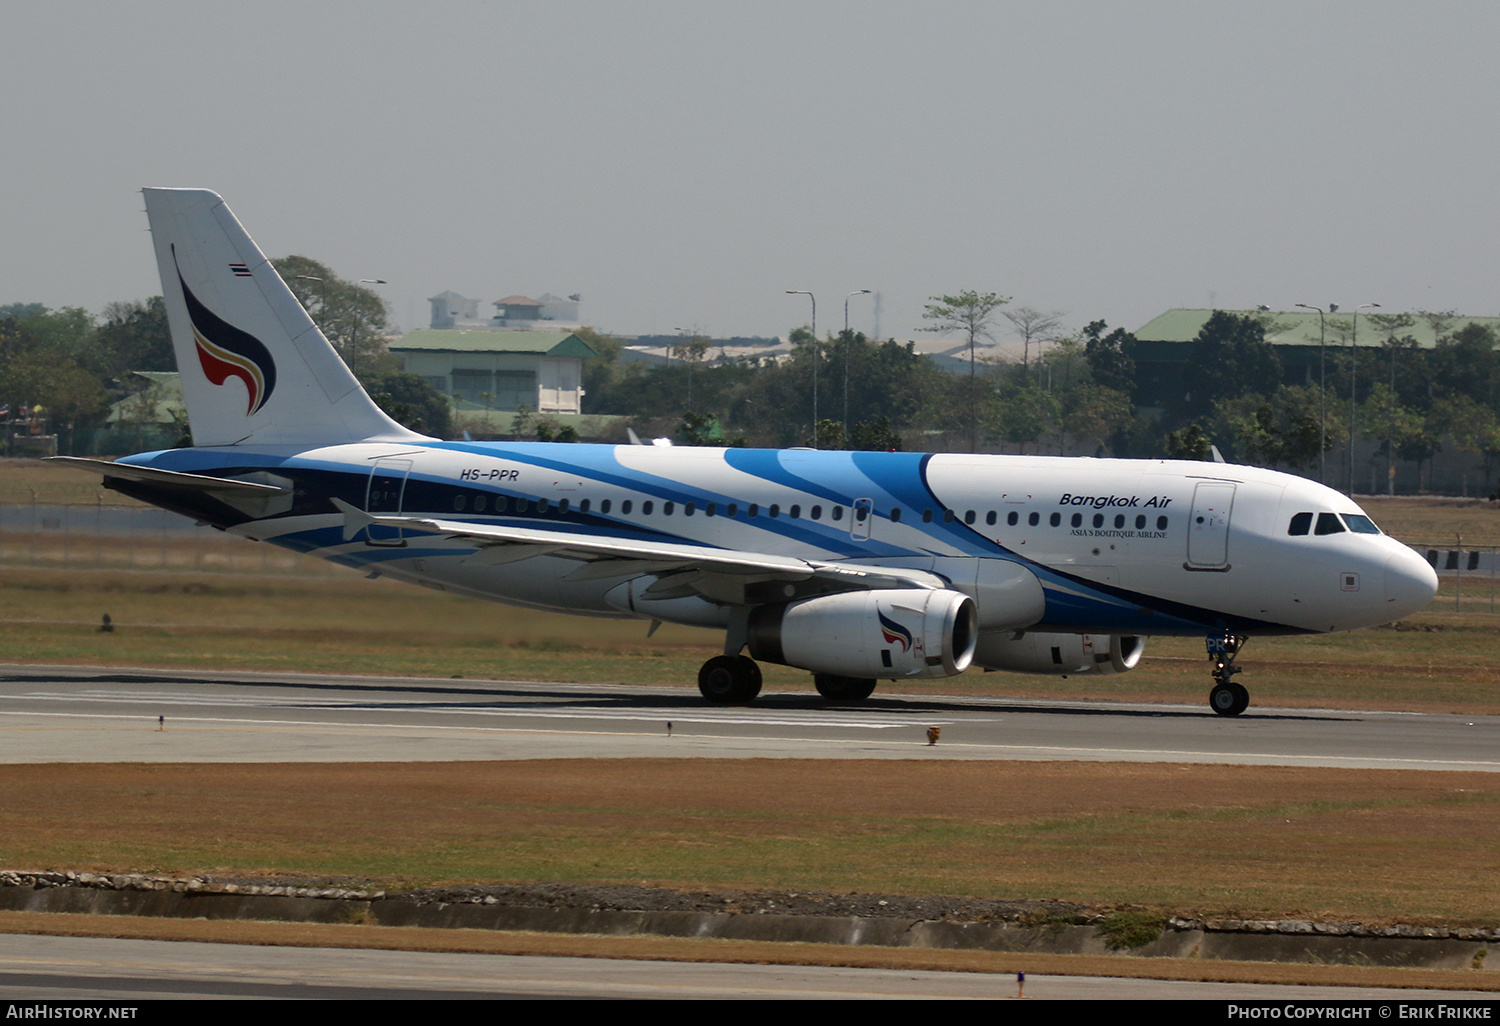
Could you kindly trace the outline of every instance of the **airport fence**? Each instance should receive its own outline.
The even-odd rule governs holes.
[[[346,568],[265,543],[258,543],[204,526],[176,514],[150,507],[112,506],[101,502],[92,504],[0,504],[0,565],[79,570],[141,570],[240,573],[306,576],[331,576],[348,573]]]
[[[1413,546],[1437,572],[1440,584],[1439,593],[1429,610],[1437,612],[1497,613],[1497,580],[1500,576],[1500,546],[1464,545],[1461,539],[1443,543]]]

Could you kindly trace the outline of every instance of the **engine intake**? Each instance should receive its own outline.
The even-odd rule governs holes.
[[[945,588],[846,592],[789,603],[756,607],[749,615],[748,651],[754,659],[852,678],[945,677],[963,672],[972,662],[978,637],[976,608],[972,598]]]

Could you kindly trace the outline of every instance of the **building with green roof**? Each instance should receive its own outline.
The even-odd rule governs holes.
[[[1472,323],[1482,324],[1500,332],[1500,317],[1473,317],[1444,314],[1383,315],[1382,310],[1361,310],[1356,330],[1353,310],[1340,310],[1324,315],[1321,336],[1318,312],[1300,309],[1292,311],[1223,311],[1235,316],[1260,318],[1266,327],[1266,341],[1273,346],[1281,362],[1284,384],[1316,386],[1319,382],[1321,342],[1330,353],[1352,345],[1383,348],[1392,338],[1412,340],[1417,348],[1434,349],[1440,335],[1450,335]],[[1137,368],[1136,404],[1149,407],[1167,405],[1191,392],[1191,382],[1187,376],[1192,353],[1191,345],[1215,310],[1177,307],[1160,314],[1134,332],[1137,343],[1133,354]]]
[[[415,330],[388,348],[403,360],[405,369],[422,377],[445,395],[488,409],[513,412],[523,406],[543,414],[581,414],[583,360],[598,354],[572,331]]]

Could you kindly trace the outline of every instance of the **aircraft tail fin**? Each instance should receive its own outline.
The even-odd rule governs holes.
[[[277,444],[316,445],[364,441],[415,441],[425,438],[395,422],[377,407],[217,193],[205,190],[147,188],[143,190],[194,445]]]

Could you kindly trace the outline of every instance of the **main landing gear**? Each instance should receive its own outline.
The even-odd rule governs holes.
[[[698,680],[700,691],[708,702],[721,705],[746,705],[758,696],[762,686],[762,675],[758,664],[746,655],[721,655],[710,659],[700,668]],[[857,678],[818,673],[814,675],[814,683],[820,695],[831,702],[850,703],[862,701],[870,697],[877,685],[876,679]]]
[[[758,664],[746,655],[722,655],[709,659],[700,670],[698,680],[700,691],[706,700],[715,704],[749,704],[760,692],[762,685],[762,675]]]
[[[820,673],[814,675],[814,684],[820,695],[827,700],[837,702],[860,702],[870,697],[877,685],[877,680],[868,678],[856,678]]]
[[[1215,663],[1212,675],[1215,682],[1210,692],[1209,701],[1210,706],[1216,714],[1229,717],[1241,715],[1249,705],[1249,694],[1247,688],[1231,679],[1242,669],[1234,665],[1237,656],[1247,639],[1243,637],[1225,635],[1221,637],[1210,636],[1207,640],[1208,657]]]

